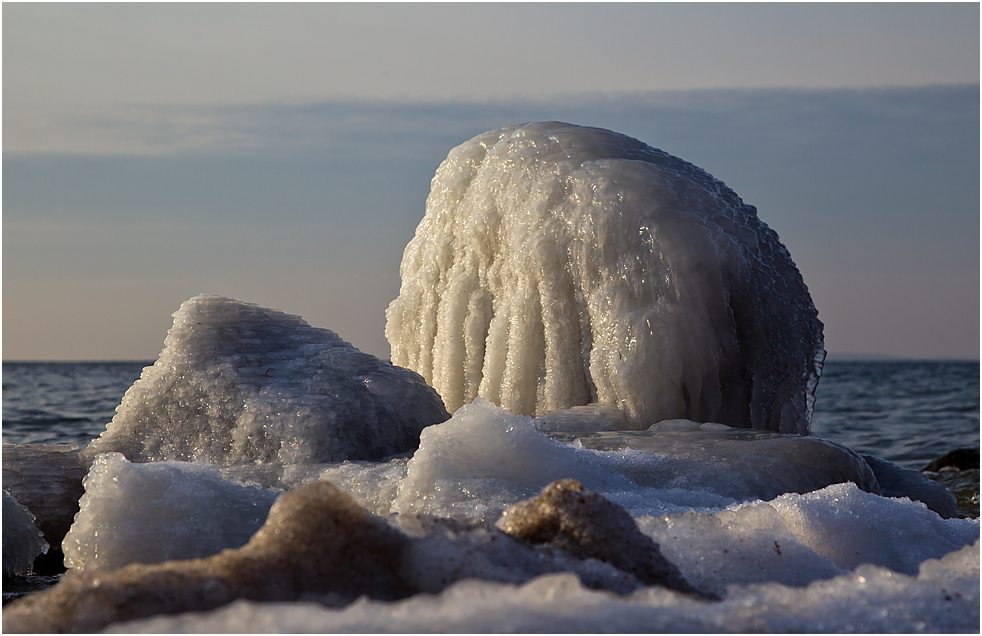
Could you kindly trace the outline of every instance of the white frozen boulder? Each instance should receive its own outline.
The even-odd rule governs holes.
[[[2,548],[3,576],[22,575],[30,575],[35,558],[42,553],[47,553],[49,546],[36,526],[34,517],[27,508],[19,503],[5,488],[3,492],[2,521]]]
[[[155,563],[177,559],[199,558],[244,545],[263,524],[278,492],[255,487],[244,486],[223,480],[219,469],[206,462],[176,462],[129,463],[120,453],[105,453],[97,457],[84,481],[85,492],[80,501],[80,510],[62,545],[66,566],[75,570],[114,569],[133,563]]]
[[[145,368],[139,380],[127,391],[106,431],[82,452],[90,463],[98,453],[116,451],[133,461],[206,460],[219,465],[274,463],[282,465],[360,459],[375,459],[416,448],[422,428],[449,418],[438,394],[415,373],[359,351],[330,330],[311,327],[299,317],[221,296],[201,295],[183,303],[166,338],[164,348],[154,366]]]
[[[734,192],[699,168],[631,138],[605,130],[548,122],[512,126],[482,134],[452,150],[434,177],[424,216],[403,256],[400,295],[388,306],[386,331],[394,363],[415,370],[438,390],[450,412],[480,396],[516,414],[534,415],[596,402],[617,405],[635,429],[675,418],[807,434],[814,393],[824,357],[822,325],[799,272],[775,233]]]

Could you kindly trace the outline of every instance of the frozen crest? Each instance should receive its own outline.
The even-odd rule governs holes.
[[[440,392],[450,412],[480,396],[513,412],[531,415],[597,402],[618,405],[635,429],[674,417],[801,434],[808,433],[814,393],[824,358],[822,325],[798,270],[778,238],[735,193],[701,169],[629,137],[601,129],[551,122],[512,126],[483,134],[453,149],[434,177],[424,217],[403,256],[401,292],[387,310],[386,335],[391,345],[393,363],[415,370]]]

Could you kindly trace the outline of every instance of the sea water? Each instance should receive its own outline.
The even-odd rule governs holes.
[[[919,470],[932,460],[955,448],[980,448],[980,403],[979,362],[970,361],[892,360],[837,360],[833,353],[827,361],[817,390],[811,435],[836,442],[861,453],[873,455],[911,469]],[[152,361],[99,362],[2,362],[3,442],[19,444],[75,444],[83,447],[104,431],[123,395]]]

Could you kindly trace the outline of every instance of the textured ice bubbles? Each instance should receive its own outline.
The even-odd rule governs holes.
[[[697,167],[628,137],[600,129],[550,122],[512,126],[482,134],[452,150],[435,175],[423,218],[402,259],[400,293],[387,310],[386,332],[394,363],[417,371],[440,393],[450,412],[480,396],[515,413],[534,415],[594,402],[617,405],[636,429],[671,418],[805,434],[808,430],[814,390],[824,356],[821,323],[800,275],[779,239],[733,191]]]
[[[98,453],[118,451],[131,461],[206,460],[219,465],[289,465],[357,459],[376,459],[416,448],[422,428],[450,417],[437,394],[416,374],[359,351],[330,330],[312,327],[299,317],[221,296],[201,295],[183,303],[166,338],[164,348],[154,365],[146,368],[138,381],[127,391],[106,431],[82,452],[90,463]]]

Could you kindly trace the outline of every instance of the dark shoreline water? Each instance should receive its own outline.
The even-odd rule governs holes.
[[[811,435],[838,442],[860,453],[874,455],[907,468],[920,470],[930,461],[956,448],[979,448],[979,363],[975,361],[885,360],[834,360],[827,361],[817,392]],[[3,362],[3,440],[12,443],[68,443],[84,445],[104,430],[126,390],[136,381],[149,361],[103,361],[95,362]]]

